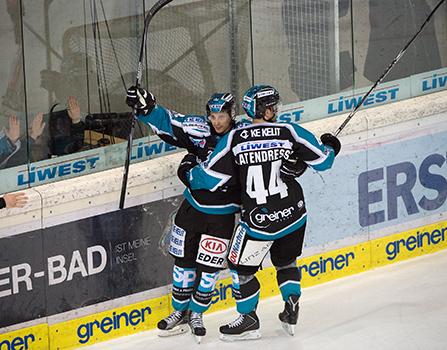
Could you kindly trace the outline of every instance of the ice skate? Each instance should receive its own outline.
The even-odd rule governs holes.
[[[157,327],[160,331],[159,336],[162,337],[167,337],[176,335],[184,333],[188,331],[188,311],[179,311],[175,310],[172,314],[158,322]]]
[[[195,340],[199,345],[201,341],[201,337],[205,336],[206,332],[206,328],[204,326],[202,316],[204,315],[201,313],[191,312],[188,323],[190,328],[191,332],[195,338]]]
[[[255,311],[253,311],[247,314],[240,314],[237,319],[225,325],[220,327],[220,339],[224,341],[234,341],[256,339],[262,337],[259,331],[260,323]]]
[[[297,323],[299,311],[299,296],[295,295],[291,295],[288,299],[285,304],[284,310],[278,315],[284,329],[287,333],[293,336],[295,333],[295,326]]]

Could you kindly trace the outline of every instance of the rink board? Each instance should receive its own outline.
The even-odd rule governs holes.
[[[72,320],[51,325],[44,324],[5,334],[0,337],[0,349],[71,349],[155,328],[157,322],[171,312],[170,297],[166,295],[161,297]],[[437,223],[416,228],[411,230],[321,254],[299,259],[298,264],[302,274],[302,287],[308,287],[394,263],[439,251],[447,248],[447,220]],[[231,290],[231,279],[218,280],[212,301],[211,312],[235,306]],[[257,274],[261,284],[261,298],[267,298],[279,294],[276,279],[276,274],[273,266],[262,270]]]

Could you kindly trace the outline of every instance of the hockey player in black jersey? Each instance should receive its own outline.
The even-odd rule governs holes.
[[[190,190],[186,188],[184,192],[184,199],[175,217],[171,232],[169,252],[175,259],[173,274],[172,303],[175,312],[159,322],[158,327],[161,331],[161,337],[185,332],[187,323],[198,341],[206,332],[201,315],[209,308],[219,271],[226,266],[226,257],[235,222],[235,213],[240,211],[240,193],[230,188],[225,191]],[[182,115],[157,104],[154,96],[149,92],[140,88],[132,87],[127,90],[127,104],[137,110],[139,120],[147,124],[161,139],[170,144],[187,149],[189,153],[183,162],[195,164],[205,160],[222,136],[235,127],[235,97],[230,93],[217,93],[212,95],[206,105],[206,116],[198,115]]]
[[[230,244],[228,260],[233,280],[233,290],[239,315],[233,322],[220,327],[221,339],[228,340],[254,339],[260,337],[259,322],[256,312],[259,297],[260,285],[255,274],[268,251],[277,272],[277,282],[286,307],[278,316],[287,332],[293,335],[298,316],[299,299],[301,294],[300,282],[301,278],[296,263],[297,256],[301,256],[307,215],[302,189],[295,176],[300,174],[309,166],[318,171],[329,169],[341,146],[337,138],[330,134],[322,135],[321,142],[310,132],[298,125],[289,123],[274,123],[280,99],[276,89],[266,85],[255,85],[244,94],[242,105],[248,116],[253,119],[254,124],[233,130],[223,137],[211,155],[205,166],[196,166],[186,173],[192,189],[205,188],[214,191],[223,186],[239,185],[242,193],[242,208],[241,219]]]

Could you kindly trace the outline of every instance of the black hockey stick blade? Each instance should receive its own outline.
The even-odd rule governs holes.
[[[144,21],[144,26],[140,49],[138,66],[137,69],[136,83],[135,84],[138,88],[142,76],[144,51],[149,24],[158,11],[168,4],[174,0],[159,0],[153,5],[147,14]],[[126,157],[122,182],[120,199],[119,204],[119,208],[122,209],[124,208],[125,200],[127,189],[128,178],[131,153],[133,141],[133,132],[135,124],[136,118],[136,113],[135,108],[132,112],[132,116],[131,127],[128,138],[127,145],[126,153]]]
[[[412,44],[422,31],[425,26],[430,20],[434,14],[442,4],[446,0],[440,0],[439,2],[431,12],[423,23],[420,28],[403,48],[396,56],[366,94],[362,97],[360,101],[350,113],[333,135],[338,136],[341,131],[342,131],[358,110],[363,104],[366,99],[370,94],[377,86],[381,82],[400,59],[411,44]]]

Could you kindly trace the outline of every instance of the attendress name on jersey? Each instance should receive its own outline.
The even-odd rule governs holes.
[[[258,141],[251,141],[240,144],[233,148],[233,153],[237,156],[239,165],[252,164],[257,164],[265,162],[269,162],[277,160],[286,157],[288,157],[291,152],[291,145],[289,141],[281,140],[262,140]]]

